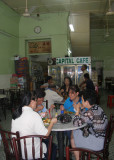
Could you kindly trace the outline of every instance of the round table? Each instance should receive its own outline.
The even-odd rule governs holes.
[[[81,126],[77,127],[73,126],[73,119],[74,115],[72,115],[72,121],[71,122],[66,124],[62,123],[59,121],[55,124],[53,126],[52,131],[54,131],[58,132],[58,140],[59,154],[59,160],[64,160],[64,131],[70,131],[82,128],[86,126],[86,123]],[[58,112],[58,116],[60,113],[60,109]],[[55,114],[53,111],[53,116]]]

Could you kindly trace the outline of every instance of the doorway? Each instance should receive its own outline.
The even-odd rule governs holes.
[[[48,74],[48,63],[47,61],[49,57],[50,59],[51,55],[52,54],[45,54],[41,55],[31,55],[29,56],[30,64],[30,74],[32,86],[32,89],[30,90],[35,90],[39,88],[43,83],[45,83],[46,78]]]

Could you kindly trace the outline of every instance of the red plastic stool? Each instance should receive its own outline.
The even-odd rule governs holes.
[[[113,98],[114,100],[114,95],[109,95],[108,98],[107,107],[108,107],[112,108],[114,105]]]

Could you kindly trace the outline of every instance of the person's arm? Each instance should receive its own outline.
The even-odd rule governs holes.
[[[65,110],[63,105],[60,105],[60,110]]]
[[[46,135],[47,136],[49,136],[51,131],[54,124],[57,123],[57,118],[52,118],[52,119],[49,126],[48,127],[48,131]]]
[[[47,88],[49,86],[47,85],[44,85],[40,86],[40,88]]]
[[[45,107],[42,105],[40,106],[38,106],[34,111],[38,112],[39,111],[43,109]]]
[[[81,87],[82,89],[86,88],[86,85],[88,85],[84,82]]]
[[[73,104],[74,109],[75,107],[76,113],[75,115],[79,115],[80,111],[81,104],[79,103],[77,104]]]
[[[91,111],[92,110],[90,110],[86,112],[86,116],[83,112],[82,114],[80,113],[79,117],[77,114],[75,117],[73,122],[74,126],[78,126],[76,127],[83,125],[84,123],[88,123],[93,117],[93,115]]]

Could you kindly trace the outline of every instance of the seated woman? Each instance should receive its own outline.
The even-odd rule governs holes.
[[[83,92],[82,101],[82,105],[87,108],[88,108],[88,110],[84,110],[84,108],[82,112],[80,112],[80,109],[78,105],[76,106],[77,108],[77,112],[79,115],[80,116],[76,115],[74,120],[73,122],[74,126],[80,126],[85,123],[87,123],[87,126],[81,129],[75,130],[72,133],[71,140],[71,144],[72,148],[75,147],[85,148],[88,149],[96,151],[103,149],[104,142],[106,129],[108,122],[107,117],[102,109],[102,108],[95,104],[96,100],[96,95],[95,91],[91,90],[86,90]],[[79,160],[79,152],[77,151],[74,152],[76,159],[77,160]]]
[[[79,97],[79,89],[78,85],[74,85],[70,87],[69,90],[69,96],[65,102],[63,106],[62,104],[60,107],[61,110],[64,110],[76,113],[76,109],[75,109],[77,104],[80,102],[81,105],[82,101],[81,97]]]
[[[42,119],[39,114],[37,114],[34,110],[36,107],[37,101],[37,97],[35,96],[33,97],[30,92],[23,97],[23,98],[21,106],[13,113],[12,118],[11,131],[14,132],[19,131],[20,135],[20,136],[33,135],[40,135],[49,136],[50,133],[53,126],[57,121],[57,119],[55,118],[52,119],[48,128],[45,127],[43,123]],[[35,148],[36,152],[35,153],[35,157],[36,159],[40,157],[40,147],[39,143],[40,143],[38,138],[36,138],[35,141]],[[28,159],[32,159],[32,152],[31,147],[32,149],[32,143],[27,143],[27,149],[29,150],[28,155]],[[47,148],[45,143],[43,143],[43,158],[45,157],[45,153],[47,153]],[[54,151],[51,153],[55,152],[55,157],[51,158],[54,160],[56,159],[56,151]],[[24,148],[22,150],[22,155],[24,160]],[[23,143],[22,142],[22,147],[24,147],[23,145]]]
[[[63,95],[64,99],[67,99],[69,93],[69,89],[71,85],[72,87],[72,81],[70,77],[65,77],[64,80],[64,84],[61,88],[60,90],[60,94]]]
[[[81,96],[80,98],[79,95],[79,89],[78,85],[73,85],[75,86],[71,86],[69,89],[69,98],[65,101],[64,105],[62,105],[60,106],[60,110],[63,110],[73,112],[77,114],[76,107],[78,104],[78,103],[81,104],[82,102]],[[65,133],[68,137],[69,141],[70,141],[71,135],[71,131],[65,131]],[[82,106],[80,105],[79,105],[80,107]]]

